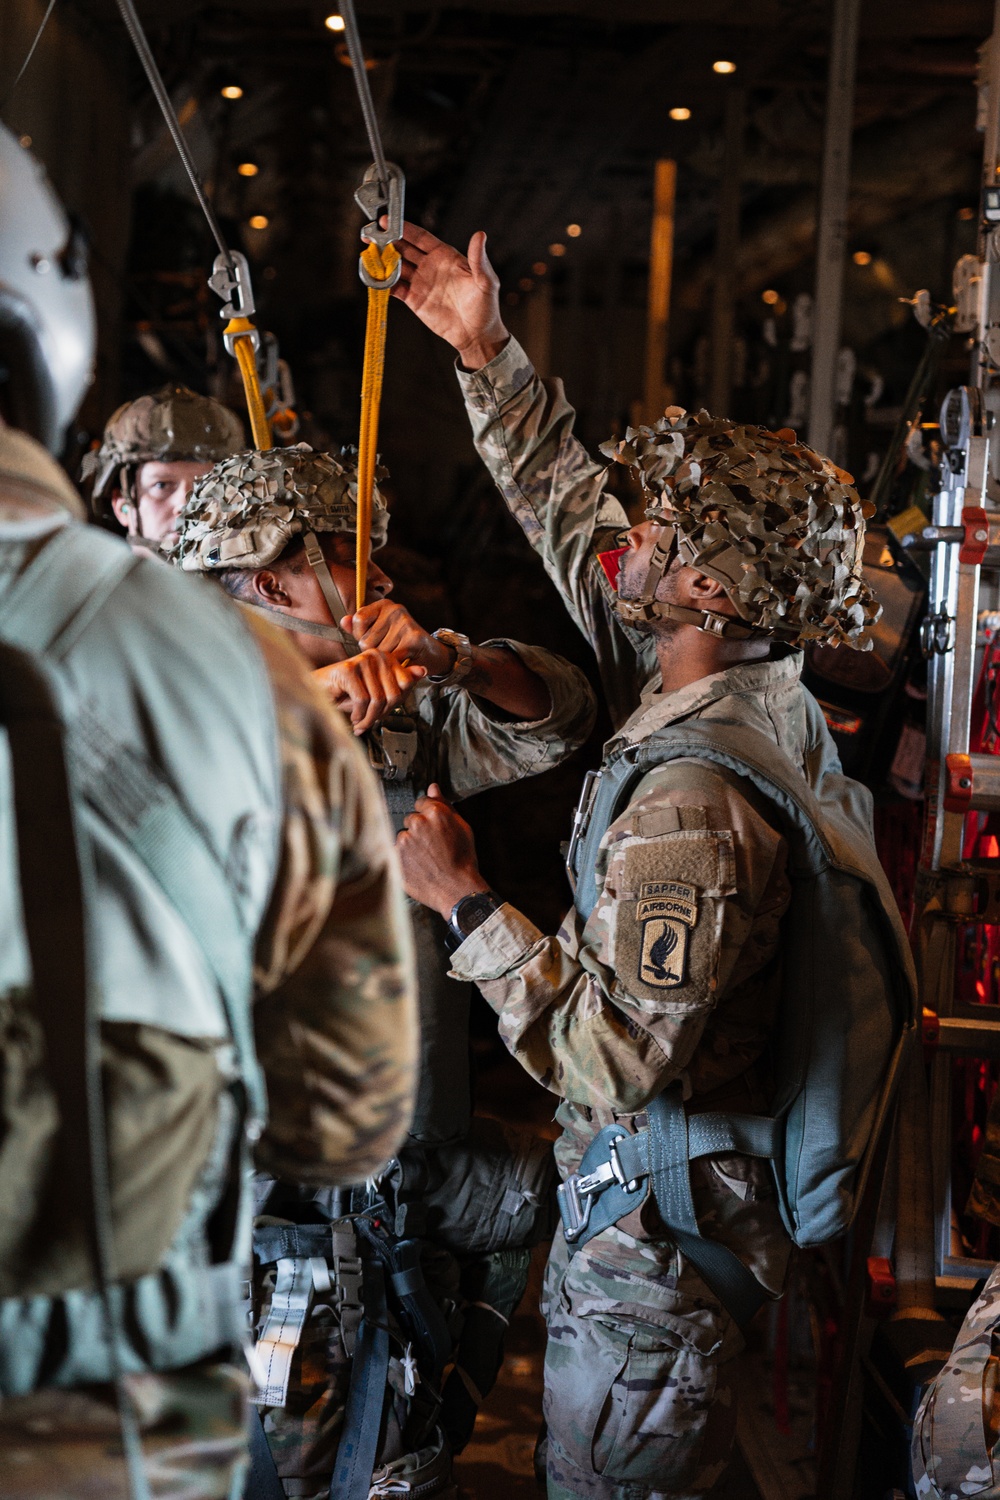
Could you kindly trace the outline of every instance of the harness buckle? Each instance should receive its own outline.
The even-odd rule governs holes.
[[[556,1191],[566,1239],[572,1241],[578,1238],[589,1225],[593,1203],[606,1189],[616,1183],[630,1193],[637,1189],[639,1181],[627,1179],[618,1155],[617,1142],[625,1137],[623,1133],[610,1143],[608,1160],[602,1163],[593,1171],[585,1174],[573,1173]]]

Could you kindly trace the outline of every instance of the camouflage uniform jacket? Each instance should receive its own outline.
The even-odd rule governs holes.
[[[296,652],[277,631],[253,626],[274,695],[281,762],[283,807],[277,875],[255,950],[257,1048],[268,1091],[270,1121],[256,1148],[261,1166],[286,1178],[321,1185],[359,1181],[380,1169],[405,1135],[413,1106],[417,1047],[412,941],[385,806],[359,746],[311,683]],[[216,1108],[192,1109],[208,1091],[199,1057],[212,1058],[216,1044],[153,1027],[104,1019],[105,1085],[112,1097],[137,1098],[136,1075],[157,1078],[156,1109],[109,1110],[107,1142],[113,1181],[124,1180],[112,1203],[116,1242],[131,1259],[152,1267],[184,1204],[161,1201],[163,1189],[184,1175],[179,1162],[191,1164],[187,1180],[219,1177]],[[211,1360],[176,1372],[134,1377],[142,1424],[157,1428],[143,1438],[153,1495],[172,1496],[192,1481],[206,1498],[229,1495],[245,1448],[246,1375]],[[94,1483],[109,1498],[127,1494],[119,1450],[109,1443],[118,1429],[113,1391],[94,1385],[78,1392],[46,1390],[0,1403],[0,1445],[16,1459],[19,1497],[80,1493]],[[12,585],[43,546],[83,507],[60,471],[36,444],[0,425],[0,592]],[[6,1032],[34,1067],[40,1050],[30,1012],[15,1027],[5,1011]],[[138,570],[155,569],[155,587],[194,601],[202,585],[173,578],[156,562],[139,562]],[[29,1219],[44,1187],[24,1171],[17,1218]],[[108,701],[129,688],[124,670],[110,673]],[[135,1160],[157,1191],[134,1192]],[[47,1120],[48,1094],[40,1076],[33,1095]]]
[[[647,1103],[672,1081],[682,1079],[693,1109],[767,1110],[767,1092],[760,1064],[777,1004],[780,921],[790,898],[786,841],[775,827],[772,807],[746,780],[705,763],[682,760],[649,771],[602,841],[596,864],[597,904],[585,924],[574,908],[557,937],[546,937],[509,904],[492,915],[452,956],[453,973],[474,980],[499,1016],[501,1036],[531,1074],[561,1098],[557,1116],[564,1133],[556,1148],[560,1172],[568,1176],[599,1129],[616,1119],[634,1129]],[[800,657],[794,655],[731,667],[670,694],[651,693],[609,746],[640,743],[659,727],[690,718],[757,729],[777,742],[796,764],[803,765],[806,694],[799,681]],[[735,1157],[691,1164],[698,1217],[712,1235],[730,1245],[774,1294],[781,1290],[788,1250],[767,1165]],[[650,1202],[578,1251],[574,1262],[592,1259],[639,1274],[676,1275],[675,1250],[657,1234],[656,1210]],[[648,951],[643,905],[666,886],[683,911],[683,945],[669,959]]]
[[[913,1483],[918,1500],[950,1500],[954,1497],[981,1496],[990,1500],[998,1494],[997,1476],[1000,1472],[1000,1385],[996,1341],[1000,1320],[1000,1265],[994,1269],[965,1318],[947,1362],[929,1386],[914,1419],[911,1454]]]
[[[594,462],[573,433],[575,413],[565,396],[561,379],[540,381],[522,347],[512,338],[500,354],[478,372],[457,371],[477,448],[510,510],[541,559],[574,620],[595,649],[602,685],[615,725],[622,723],[638,705],[640,688],[659,676],[652,638],[619,621],[614,609],[615,593],[596,556],[624,543],[619,539],[631,523],[619,501],[605,490],[607,468]]]
[[[510,650],[545,683],[551,701],[548,716],[536,721],[517,720],[458,685],[442,688],[425,681],[413,688],[406,704],[416,724],[417,752],[410,774],[417,795],[423,794],[431,781],[437,781],[448,800],[461,800],[485,789],[540,774],[563,761],[583,744],[592,729],[596,712],[595,696],[583,673],[568,661],[542,648],[500,639],[482,643]]]

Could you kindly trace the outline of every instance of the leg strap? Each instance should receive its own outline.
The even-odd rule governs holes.
[[[567,1241],[573,1251],[635,1209],[643,1200],[646,1185],[651,1186],[660,1216],[674,1241],[738,1323],[747,1324],[768,1296],[733,1251],[701,1235],[692,1200],[689,1161],[705,1155],[741,1154],[773,1160],[778,1150],[780,1122],[764,1116],[713,1114],[687,1116],[679,1084],[666,1089],[647,1109],[649,1127],[632,1135],[615,1125],[604,1127],[585,1153],[579,1168],[557,1191]]]
[[[389,1364],[389,1339],[384,1269],[369,1250],[364,1259],[363,1276],[364,1313],[355,1349],[343,1428],[334,1466],[330,1489],[331,1500],[368,1500],[378,1452]]]

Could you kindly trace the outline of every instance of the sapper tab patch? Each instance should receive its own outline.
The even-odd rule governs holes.
[[[684,883],[666,881],[642,883],[635,916],[642,926],[638,979],[647,985],[660,988],[680,987],[684,983],[690,931],[697,923],[697,889]]]

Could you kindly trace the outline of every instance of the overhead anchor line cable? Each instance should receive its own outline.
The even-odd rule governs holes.
[[[221,315],[228,320],[224,332],[225,346],[237,361],[242,379],[254,444],[260,450],[274,447],[261,393],[255,355],[260,343],[259,332],[250,320],[254,309],[249,267],[244,255],[229,248],[198,172],[172,103],[132,0],[117,0],[117,5],[219,252],[208,284],[224,300]]]
[[[354,196],[369,219],[360,232],[365,248],[359,257],[359,276],[369,293],[362,383],[358,467],[358,515],[356,539],[356,609],[363,605],[366,592],[379,421],[384,372],[389,293],[400,276],[402,259],[395,243],[402,238],[405,179],[400,167],[386,160],[368,78],[368,73],[353,0],[342,0],[341,11],[355,85],[374,161]]]

